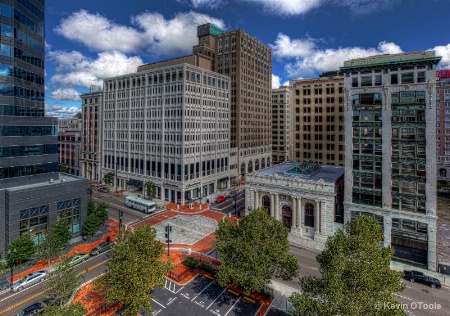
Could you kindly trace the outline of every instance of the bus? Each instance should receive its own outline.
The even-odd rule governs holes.
[[[125,205],[128,207],[136,209],[143,212],[147,214],[155,211],[156,209],[156,203],[154,202],[132,196],[127,196],[126,198]]]

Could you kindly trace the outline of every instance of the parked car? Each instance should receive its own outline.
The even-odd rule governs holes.
[[[411,282],[417,282],[428,285],[433,288],[441,288],[441,284],[439,280],[435,278],[431,277],[428,276],[421,272],[412,270],[413,271],[404,271],[404,278],[410,281]]]
[[[109,188],[105,187],[101,187],[97,190],[100,192],[107,193],[109,192]]]
[[[112,242],[108,242],[108,241],[100,244],[89,253],[91,256],[95,256],[106,251],[112,247]]]
[[[70,258],[68,260],[68,264],[71,265],[75,265],[87,260],[88,257],[89,259],[89,253],[83,252],[85,253],[76,254]]]
[[[11,285],[11,291],[13,292],[17,292],[22,290],[45,279],[48,273],[47,270],[41,270],[30,274],[26,276],[20,280],[15,282]]]
[[[44,308],[47,306],[52,304],[52,300],[48,299],[41,302],[36,303],[29,306],[24,309],[19,313],[15,316],[30,316],[34,315],[41,314]]]
[[[227,198],[227,197],[223,195],[219,195],[221,196],[216,197],[215,201],[216,203],[220,203],[226,200]]]

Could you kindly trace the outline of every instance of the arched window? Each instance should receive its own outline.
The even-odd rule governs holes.
[[[256,159],[255,164],[255,171],[258,171],[259,169],[259,159]]]
[[[267,158],[267,167],[270,167],[270,158]]]
[[[447,175],[447,170],[445,168],[441,168],[439,171],[440,177],[441,177],[445,178]]]
[[[266,195],[264,195],[262,199],[262,206],[268,210],[268,211],[269,216],[271,212],[270,211],[270,198]]]
[[[304,218],[305,226],[314,227],[314,208],[313,204],[310,203],[306,203],[305,206],[305,213]]]
[[[252,161],[249,161],[248,166],[248,173],[254,172],[253,171],[253,165]]]
[[[245,165],[244,161],[241,165],[241,175],[244,175],[245,173]]]
[[[265,160],[263,157],[261,160],[261,169],[264,169],[265,167]]]

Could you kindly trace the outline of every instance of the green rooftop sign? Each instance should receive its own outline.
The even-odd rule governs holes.
[[[224,31],[215,25],[214,24],[210,24],[210,34],[214,36],[215,36],[225,33]]]

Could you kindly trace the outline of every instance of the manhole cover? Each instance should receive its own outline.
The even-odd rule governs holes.
[[[426,289],[422,289],[423,292],[426,293],[431,293]]]

